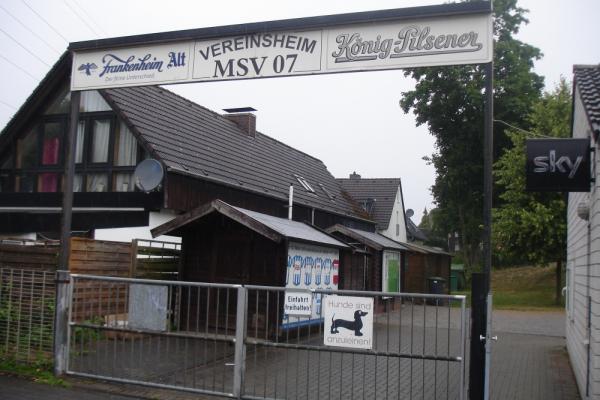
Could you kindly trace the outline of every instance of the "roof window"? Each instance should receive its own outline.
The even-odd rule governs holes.
[[[312,186],[308,183],[304,177],[298,175],[294,175],[299,183],[300,183],[305,190],[311,193],[315,193],[315,191]]]
[[[365,200],[358,201],[362,209],[370,215],[373,212],[376,201],[376,199],[372,198],[368,198]]]
[[[318,185],[320,186],[322,190],[327,196],[331,201],[335,201],[335,196],[331,194],[332,193],[328,191],[323,184],[319,183]]]

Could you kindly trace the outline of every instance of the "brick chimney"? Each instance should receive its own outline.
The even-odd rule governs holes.
[[[353,173],[349,175],[349,178],[352,180],[359,180],[361,179],[361,175],[358,174],[354,171]]]
[[[249,107],[242,108],[237,108],[223,109],[228,113],[223,115],[226,118],[237,124],[240,129],[248,136],[255,137],[256,129],[256,117],[251,111],[257,111],[253,108]]]

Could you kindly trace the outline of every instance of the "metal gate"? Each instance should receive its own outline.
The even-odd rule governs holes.
[[[71,275],[70,287],[67,374],[244,399],[389,399],[465,399],[465,371],[466,313],[464,296],[431,295],[353,291],[303,291],[312,298],[312,317],[284,315],[286,288],[147,280],[77,275]],[[372,348],[367,350],[324,345],[324,327],[321,303],[325,295],[373,298]]]

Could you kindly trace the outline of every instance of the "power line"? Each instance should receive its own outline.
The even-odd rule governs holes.
[[[23,3],[27,7],[35,14],[49,27],[64,40],[68,43],[70,41],[64,36],[55,28],[42,16],[29,5],[25,0],[21,0]]]
[[[30,28],[22,22],[4,7],[0,4],[0,8],[17,22],[28,31],[40,40],[45,44],[51,49],[60,54],[61,52],[55,48],[43,38]]]
[[[65,0],[63,0],[63,3],[76,15],[78,19],[86,25],[95,35],[100,36],[100,35],[84,18],[76,11],[74,7],[73,7]]]
[[[17,109],[17,108],[8,103],[7,103],[2,100],[0,100],[0,103],[6,106],[7,107],[12,109],[16,111]]]
[[[18,70],[24,73],[29,76],[37,82],[39,82],[40,79],[36,77],[32,74],[15,63],[6,57],[4,55],[0,54],[0,58],[1,58],[5,61],[13,66]]]
[[[495,119],[492,121],[501,123],[513,129],[520,131],[529,135],[532,136],[544,138],[553,138],[553,137],[525,130],[502,120]]]
[[[104,35],[108,35],[108,33],[96,20],[91,14],[86,11],[82,4],[75,0],[73,0],[73,4],[77,6],[89,19],[92,22],[97,26]]]
[[[18,45],[31,55],[47,66],[49,67],[51,66],[47,63],[37,55],[31,51],[17,40],[1,28],[0,27],[0,32],[4,33],[4,34],[12,40]]]

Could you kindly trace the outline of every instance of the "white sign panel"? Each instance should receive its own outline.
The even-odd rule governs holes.
[[[167,303],[168,299],[168,287],[166,286],[139,284],[131,284],[129,292],[128,319],[130,328],[139,329],[146,329],[158,331],[166,331],[168,319],[167,316],[168,307]]]
[[[330,295],[326,295],[323,300],[324,314],[324,345],[330,346],[369,349],[373,349],[373,323],[374,303],[373,298],[365,297],[357,297]]]
[[[284,313],[288,315],[299,316],[311,316],[312,314],[313,296],[311,292],[287,291],[285,293],[284,309]]]
[[[321,71],[322,35],[321,30],[311,32],[285,32],[258,34],[208,41],[198,41],[195,45],[193,80],[245,79],[250,78],[316,73]]]
[[[286,303],[288,293],[300,292],[304,289],[326,289],[337,290],[339,278],[339,253],[337,249],[313,245],[291,242],[288,246],[288,259],[286,271]],[[311,297],[311,307],[310,314],[287,313],[284,309],[282,320],[282,329],[288,329],[322,322],[321,294],[308,293]]]
[[[471,15],[379,22],[303,31],[285,31],[258,33],[207,40],[188,41],[140,47],[78,52],[73,55],[71,90],[82,90],[115,87],[205,81],[243,79],[401,68],[407,67],[486,63],[492,60],[492,19],[490,14],[475,14]]]
[[[71,79],[72,90],[79,90],[91,88],[99,88],[177,83],[190,80],[190,59],[193,42],[120,49],[86,53],[76,53],[73,59],[73,69]]]

